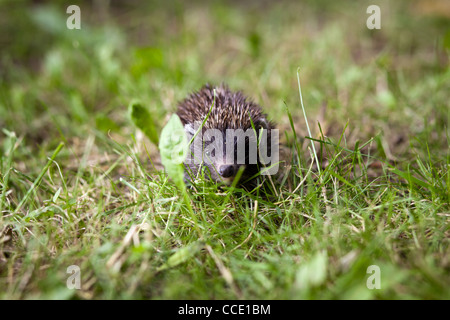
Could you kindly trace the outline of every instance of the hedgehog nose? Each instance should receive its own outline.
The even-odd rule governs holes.
[[[227,178],[228,178],[233,176],[235,172],[234,167],[233,165],[221,165],[219,169],[219,173],[222,177]]]

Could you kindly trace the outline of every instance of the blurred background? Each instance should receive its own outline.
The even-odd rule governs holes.
[[[377,135],[389,158],[410,157],[410,140],[425,141],[438,153],[445,149],[448,119],[450,24],[450,1],[444,1],[339,1],[48,1],[2,1],[0,5],[0,127],[14,132],[23,138],[29,154],[53,148],[62,140],[68,142],[76,153],[77,147],[83,148],[88,134],[109,135],[122,142],[129,141],[133,128],[127,114],[127,107],[132,99],[139,99],[151,112],[159,131],[168,115],[174,111],[178,101],[207,82],[215,84],[228,83],[231,88],[240,90],[262,105],[272,119],[279,123],[281,129],[290,129],[285,107],[291,109],[300,136],[305,136],[303,115],[300,110],[296,72],[299,66],[305,104],[315,135],[318,131],[317,121],[328,136],[339,136],[348,121],[347,133],[349,138],[367,139]],[[69,30],[66,26],[68,5],[77,4],[81,11],[81,30]],[[370,15],[365,11],[373,3],[381,8],[381,29],[369,30],[365,24]]]

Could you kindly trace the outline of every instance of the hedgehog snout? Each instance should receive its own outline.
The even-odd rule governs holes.
[[[235,175],[236,171],[236,169],[234,165],[232,165],[224,164],[219,167],[218,173],[224,178],[229,178]]]

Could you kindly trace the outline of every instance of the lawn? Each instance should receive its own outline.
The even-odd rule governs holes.
[[[81,29],[68,29],[66,23],[71,14],[65,12],[71,1],[0,1],[0,299],[450,299],[450,224],[450,7],[447,1],[289,1],[195,1],[189,2],[79,1]],[[152,131],[158,137],[181,99],[206,83],[226,83],[234,90],[241,90],[264,108],[270,119],[278,123],[284,154],[280,177],[252,192],[238,187],[222,187],[201,178],[185,189],[165,173]],[[150,115],[147,128],[138,128],[132,120],[130,108],[139,103]],[[369,29],[365,24],[371,14],[365,11],[371,3],[380,6],[381,29]],[[304,109],[299,98],[300,80]]]

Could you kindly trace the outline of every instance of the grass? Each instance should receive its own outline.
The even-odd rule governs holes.
[[[0,65],[0,299],[449,299],[450,134],[448,128],[450,118],[449,17],[437,1],[425,2],[380,2],[383,24],[379,31],[366,29],[366,3],[288,2],[260,5],[216,2],[173,3],[169,5],[155,2],[106,5],[81,2],[82,30],[66,30],[65,1],[37,5],[30,1],[2,1],[0,10],[2,55]],[[157,147],[132,125],[127,107],[136,100],[148,110],[153,120],[151,132],[160,132],[182,97],[208,82],[219,84],[223,81],[253,97],[278,124],[285,149],[292,154],[283,167],[287,175],[253,194],[239,189],[224,189],[200,179],[188,192],[188,200],[162,170]],[[81,290],[67,288],[68,266],[78,265],[81,273]],[[369,267],[379,266],[381,289],[368,289]],[[296,71],[301,66],[302,97],[311,131],[308,135],[299,98]],[[310,143],[314,144],[320,166],[316,164]]]

